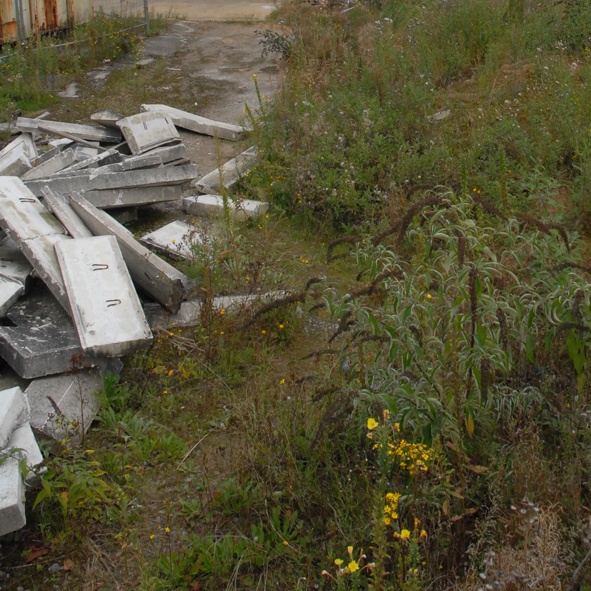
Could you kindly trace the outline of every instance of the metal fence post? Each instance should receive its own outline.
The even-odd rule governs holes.
[[[143,0],[144,8],[144,15],[146,34],[149,35],[150,33],[150,28],[149,9],[148,4],[149,0]]]

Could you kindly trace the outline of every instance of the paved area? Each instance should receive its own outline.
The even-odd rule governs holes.
[[[276,8],[275,0],[264,1],[240,0],[150,0],[150,9],[162,14],[170,14],[188,21],[209,20],[261,20],[265,18]]]

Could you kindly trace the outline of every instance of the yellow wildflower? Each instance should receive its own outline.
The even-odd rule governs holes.
[[[402,529],[402,530],[400,533],[400,538],[403,539],[410,539],[411,532],[407,529]]]
[[[359,564],[354,560],[352,560],[348,565],[347,567],[350,573],[353,573],[359,570]]]
[[[370,417],[367,421],[367,428],[368,430],[372,430],[376,428],[379,424],[375,419]]]
[[[339,558],[338,558],[334,560],[335,565],[338,567],[339,567],[343,564],[343,560]]]

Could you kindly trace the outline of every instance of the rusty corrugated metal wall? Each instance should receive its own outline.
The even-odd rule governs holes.
[[[93,0],[0,0],[0,44],[21,40],[44,33],[65,28],[88,21],[93,13]]]

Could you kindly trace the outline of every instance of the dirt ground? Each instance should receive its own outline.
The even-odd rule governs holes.
[[[227,1],[223,0],[178,0],[174,1],[158,0],[150,0],[150,8],[164,14],[170,13],[179,15],[183,19],[194,21],[201,20],[221,20],[248,19],[259,20],[264,18],[275,9],[275,0],[266,1],[238,0]]]

